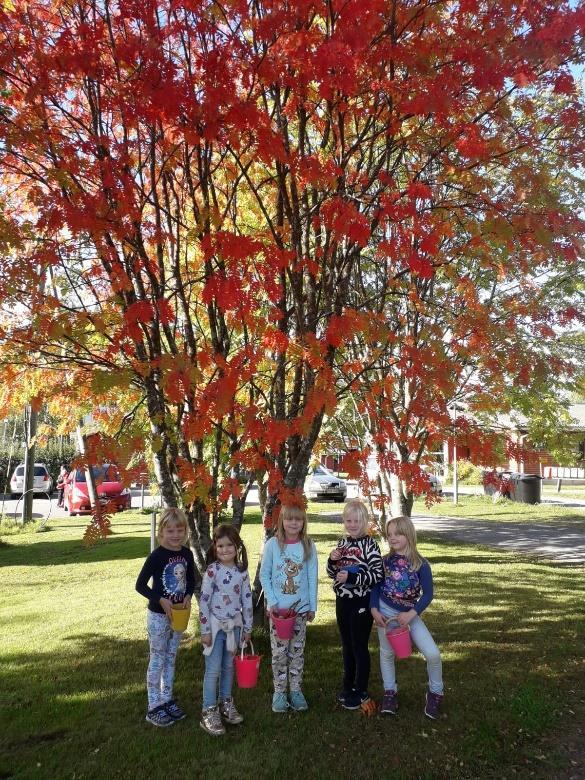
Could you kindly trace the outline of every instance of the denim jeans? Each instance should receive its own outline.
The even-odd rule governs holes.
[[[219,702],[231,697],[234,669],[234,655],[226,649],[226,634],[222,629],[216,632],[215,639],[211,653],[205,656],[205,670],[203,684],[203,709],[216,706],[218,702],[218,687],[219,689]],[[236,627],[234,631],[236,643],[239,647],[240,627]]]
[[[440,652],[429,631],[420,616],[416,616],[409,624],[411,640],[426,659],[429,683],[429,690],[436,694],[443,694],[442,664]],[[396,682],[394,653],[386,636],[386,629],[378,628],[378,633],[380,648],[380,666],[385,690],[397,690]],[[380,601],[379,610],[385,618],[393,617],[400,612],[392,608]],[[398,627],[398,623],[390,621],[387,628]]]
[[[157,613],[147,610],[147,628],[150,650],[150,656],[147,677],[148,706],[151,710],[170,701],[173,697],[173,688],[176,658],[182,634],[173,630],[166,615]]]

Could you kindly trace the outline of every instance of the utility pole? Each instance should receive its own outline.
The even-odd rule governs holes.
[[[34,466],[36,446],[36,435],[38,415],[37,411],[29,404],[25,410],[25,449],[24,472],[23,497],[21,515],[22,524],[32,521],[33,498]]]

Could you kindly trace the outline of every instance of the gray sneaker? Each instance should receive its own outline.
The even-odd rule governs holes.
[[[219,711],[218,705],[202,710],[202,715],[200,725],[207,733],[213,736],[219,736],[225,734],[225,728],[222,723]]]
[[[166,711],[164,704],[149,711],[146,716],[145,720],[153,725],[157,727],[167,727],[173,724],[174,720]]]
[[[230,697],[219,703],[219,711],[221,716],[228,724],[237,725],[242,723],[244,719],[242,715],[238,711],[233,701],[233,698]]]

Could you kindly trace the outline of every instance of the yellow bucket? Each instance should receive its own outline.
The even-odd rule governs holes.
[[[172,605],[172,617],[171,624],[174,631],[183,632],[187,629],[191,610],[180,605]]]

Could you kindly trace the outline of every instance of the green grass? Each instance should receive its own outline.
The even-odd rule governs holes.
[[[543,495],[553,498],[558,498],[563,500],[568,499],[577,499],[585,501],[585,485],[573,485],[569,482],[565,481],[561,488],[561,492],[557,491],[556,486],[550,485],[542,485],[542,491]]]
[[[135,578],[149,547],[149,518],[129,513],[114,518],[114,536],[91,551],[81,547],[84,519],[52,520],[50,532],[7,535],[0,549],[0,705],[3,715],[0,737],[0,778],[140,778],[177,777],[278,778],[291,773],[291,763],[306,777],[450,778],[511,776],[541,751],[540,741],[564,724],[567,691],[576,690],[583,667],[585,585],[580,571],[529,561],[515,555],[455,544],[421,542],[421,549],[433,564],[437,598],[428,611],[427,622],[443,652],[446,685],[445,718],[434,724],[421,715],[426,678],[424,662],[419,655],[399,663],[400,711],[397,719],[370,718],[334,707],[334,695],[340,684],[341,661],[331,588],[322,575],[317,620],[308,631],[305,691],[310,704],[310,712],[278,716],[270,712],[271,685],[268,641],[263,629],[255,629],[255,646],[264,656],[258,688],[234,693],[246,722],[220,739],[209,738],[198,726],[203,663],[193,618],[190,637],[180,650],[175,691],[190,717],[168,730],[156,730],[144,722],[147,655],[144,600],[134,592]],[[319,548],[323,576],[325,558],[342,528],[311,505],[311,531]],[[243,532],[254,572],[262,530],[258,511],[251,511]],[[376,642],[373,636],[371,693],[381,695]],[[331,513],[336,505],[323,505]]]
[[[552,523],[557,522],[582,524],[585,531],[585,507],[566,507],[544,503],[533,505],[514,502],[504,499],[494,503],[490,497],[484,496],[478,496],[460,495],[457,506],[447,496],[441,502],[427,508],[423,500],[417,500],[413,508],[413,514],[457,517],[498,522],[516,522],[525,523],[540,522]]]

